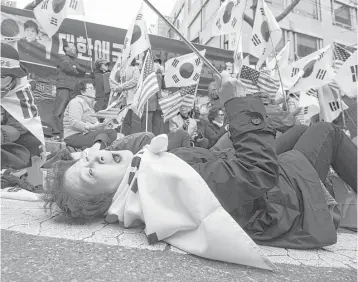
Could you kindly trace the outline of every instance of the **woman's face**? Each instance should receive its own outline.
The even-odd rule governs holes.
[[[115,151],[93,150],[88,152],[86,156],[77,161],[74,165],[69,168],[65,174],[65,187],[68,191],[77,195],[92,196],[103,194],[112,194],[117,190],[125,174],[127,169],[131,163],[133,156],[132,152],[128,151]]]
[[[220,112],[219,110],[215,119],[216,121],[220,123],[224,122],[225,115],[223,111],[221,109]]]
[[[35,40],[37,36],[37,32],[35,28],[31,27],[27,27],[29,28],[26,28],[24,32],[25,38],[29,41],[33,41]]]

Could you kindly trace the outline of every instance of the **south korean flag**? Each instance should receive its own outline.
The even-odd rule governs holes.
[[[166,87],[184,87],[196,84],[199,82],[200,77],[203,64],[202,59],[198,57],[194,52],[189,54],[185,55],[168,60],[165,65],[165,76],[164,78]],[[204,56],[206,51],[207,50],[203,50],[199,53]]]
[[[264,0],[258,0],[257,3],[256,13],[250,44],[250,54],[258,58],[257,68],[259,69],[273,50],[277,45],[281,39],[282,35],[282,31],[275,18],[272,12],[266,4]]]
[[[292,92],[295,92],[304,90],[308,90],[311,88],[317,88],[329,83],[332,82],[334,75],[334,71],[332,67],[332,61],[333,55],[331,46],[328,46],[324,52],[319,54],[317,58],[313,59],[307,63],[304,67],[302,71],[303,73],[295,85],[291,89]]]
[[[68,17],[68,15],[84,15],[84,6],[82,0],[44,0],[39,4],[35,7],[34,12],[35,17],[49,37],[51,37],[57,32],[61,25],[64,19]]]
[[[237,32],[241,30],[240,26],[242,25],[242,20],[243,14],[245,10],[247,0],[228,0],[223,3],[218,11],[215,16],[212,26],[212,36],[218,36],[232,33]]]

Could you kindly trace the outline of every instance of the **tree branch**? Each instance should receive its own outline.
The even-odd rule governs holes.
[[[276,17],[276,21],[278,22],[285,18],[294,8],[300,1],[301,0],[294,0],[282,13],[277,16]],[[244,15],[244,21],[246,21],[252,28],[255,20],[245,14]],[[256,9],[257,3],[253,2],[255,3],[249,8]]]
[[[280,15],[276,16],[276,21],[278,22],[285,18],[294,8],[300,1],[301,0],[294,0]]]

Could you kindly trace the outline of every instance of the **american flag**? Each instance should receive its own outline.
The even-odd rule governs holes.
[[[333,53],[333,67],[336,73],[339,69],[344,63],[351,55],[351,53],[342,47],[341,48],[338,44],[334,44]]]
[[[260,92],[265,92],[269,94],[270,95],[275,95],[277,92],[279,88],[279,81],[270,77],[267,73],[261,72],[249,67],[244,65],[242,68],[240,75],[240,78],[242,82],[249,92],[255,93]]]
[[[155,72],[153,59],[150,51],[148,51],[145,59],[140,79],[140,85],[135,95],[137,100],[137,108],[138,116],[142,117],[144,107],[149,98],[150,98],[160,90],[159,85],[157,80],[157,76]]]
[[[170,95],[159,100],[159,104],[163,112],[164,122],[176,116],[182,106],[190,109],[193,108],[195,100],[195,94],[197,86],[198,85],[191,85],[193,86],[184,87]]]

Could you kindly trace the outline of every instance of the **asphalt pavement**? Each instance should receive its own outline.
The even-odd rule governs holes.
[[[204,259],[187,254],[163,242],[149,246],[146,237],[143,232],[143,228],[124,229],[117,224],[107,224],[101,219],[86,223],[74,222],[58,212],[45,212],[41,202],[29,202],[1,199],[1,281],[126,281],[306,281],[357,281],[357,233],[340,229],[337,244],[317,250],[295,250],[267,247],[260,247],[263,252],[278,268],[275,272]]]

